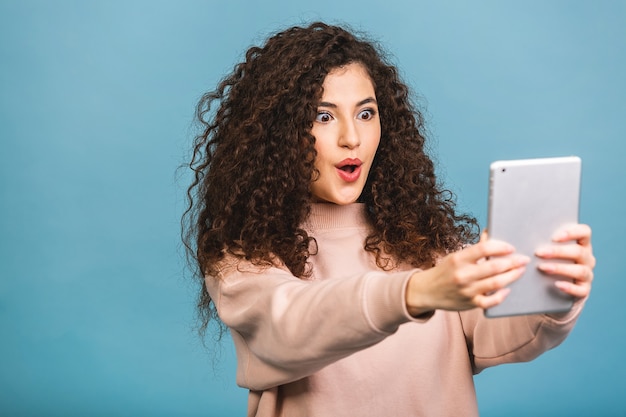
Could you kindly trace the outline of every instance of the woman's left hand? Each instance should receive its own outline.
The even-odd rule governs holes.
[[[542,271],[551,275],[563,277],[568,280],[559,280],[555,282],[555,286],[565,293],[579,299],[587,297],[590,292],[594,276],[593,271],[596,263],[591,244],[591,228],[584,224],[577,224],[560,229],[553,237],[553,242],[561,244],[542,247],[534,253],[543,260],[537,267]],[[567,260],[574,263],[549,262],[552,260]]]

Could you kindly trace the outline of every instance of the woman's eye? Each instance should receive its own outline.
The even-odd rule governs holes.
[[[367,109],[362,111],[358,114],[358,118],[362,120],[369,120],[373,118],[376,113],[375,110],[371,109]]]
[[[317,115],[315,120],[318,122],[325,123],[329,122],[332,120],[332,116],[329,113],[325,112],[319,112]]]

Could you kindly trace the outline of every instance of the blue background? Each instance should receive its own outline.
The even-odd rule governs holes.
[[[193,132],[192,121],[195,102],[240,60],[245,50],[277,29],[317,19],[348,23],[382,41],[425,106],[433,151],[443,180],[458,193],[460,205],[486,223],[487,166],[492,160],[577,154],[584,162],[581,221],[592,224],[598,265],[592,298],[573,333],[563,345],[531,363],[495,367],[475,377],[482,416],[626,416],[626,310],[623,302],[626,286],[623,274],[626,134],[626,3],[622,1],[394,1],[181,1],[70,1],[0,0],[0,416],[220,416],[245,414],[246,391],[235,387],[233,350],[227,339],[215,358],[203,349],[193,330],[195,289],[187,275],[179,241],[179,222],[188,175],[175,170],[186,159]]]

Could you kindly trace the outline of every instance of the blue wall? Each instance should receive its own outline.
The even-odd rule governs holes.
[[[234,385],[234,361],[230,343],[224,343],[216,362],[202,348],[192,329],[195,290],[186,277],[177,233],[187,176],[177,177],[176,167],[184,161],[193,132],[191,126],[194,104],[240,59],[245,49],[275,29],[316,19],[348,23],[365,30],[389,48],[406,79],[422,97],[442,178],[458,193],[460,204],[485,223],[487,166],[494,159],[578,154],[584,161],[581,220],[592,225],[598,264],[593,295],[573,335],[559,348],[528,364],[510,365],[488,370],[476,378],[482,416],[626,416],[626,309],[622,308],[626,284],[623,274],[626,135],[626,3],[622,1],[399,1],[394,5],[366,0],[309,2],[288,0],[256,1],[69,1],[1,0],[0,13],[0,416],[209,416],[244,415],[246,394]]]

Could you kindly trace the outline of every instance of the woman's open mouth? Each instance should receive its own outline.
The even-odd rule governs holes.
[[[358,159],[353,159],[345,159],[335,166],[338,174],[340,178],[347,182],[352,182],[357,181],[360,175],[362,162]]]

